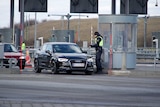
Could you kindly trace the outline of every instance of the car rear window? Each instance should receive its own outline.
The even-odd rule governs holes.
[[[4,52],[18,52],[18,50],[11,44],[5,44],[4,47]]]

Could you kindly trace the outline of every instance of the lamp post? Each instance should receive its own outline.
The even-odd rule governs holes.
[[[158,0],[156,0],[156,3],[155,5],[157,8],[158,4]]]
[[[68,42],[70,42],[70,18],[72,17],[68,12],[68,14],[64,16],[67,18],[68,24],[67,31],[68,29]]]
[[[144,19],[144,48],[146,48],[146,44],[147,32],[147,20],[149,17],[150,16],[145,16]]]
[[[37,46],[36,42],[37,34],[37,13],[35,11],[35,23],[33,24],[35,24],[34,37],[34,48],[37,48],[36,44]]]

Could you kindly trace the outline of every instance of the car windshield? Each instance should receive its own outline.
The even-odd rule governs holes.
[[[4,47],[4,52],[18,52],[18,50],[11,44],[5,44]]]
[[[53,45],[54,54],[55,53],[82,53],[81,48],[80,50],[79,46],[72,44],[57,44]]]

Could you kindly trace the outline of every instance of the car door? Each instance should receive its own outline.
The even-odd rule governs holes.
[[[52,51],[52,46],[53,45],[49,44],[46,46],[44,60],[46,65],[44,66],[49,67],[50,67],[50,60],[52,56],[53,50]]]
[[[47,46],[47,44],[45,44],[41,47],[40,51],[39,49],[37,53],[38,57],[39,58],[37,58],[39,62],[39,65],[44,68],[45,66],[46,68],[46,60],[47,56],[45,51]]]

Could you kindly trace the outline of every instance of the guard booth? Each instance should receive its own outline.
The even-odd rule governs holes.
[[[12,43],[13,38],[12,35],[12,29],[8,28],[3,28],[5,29],[0,29],[0,42],[5,42]]]
[[[159,43],[160,39],[160,32],[152,32],[152,47],[159,48],[160,48],[160,41]]]
[[[55,42],[74,42],[74,30],[53,30],[52,32],[52,36],[50,40],[50,41]]]
[[[3,46],[0,42],[0,51],[1,49],[0,54],[0,68],[3,68],[3,64],[4,54],[4,44]]]
[[[104,49],[102,57],[105,57],[101,59],[104,59],[104,67],[110,68],[113,69],[134,69],[136,66],[136,58],[137,40],[137,15],[109,15],[101,14],[100,13],[98,22],[99,24],[99,31],[101,35],[102,35],[104,40],[104,44],[103,49]],[[105,66],[106,63],[109,66]]]

